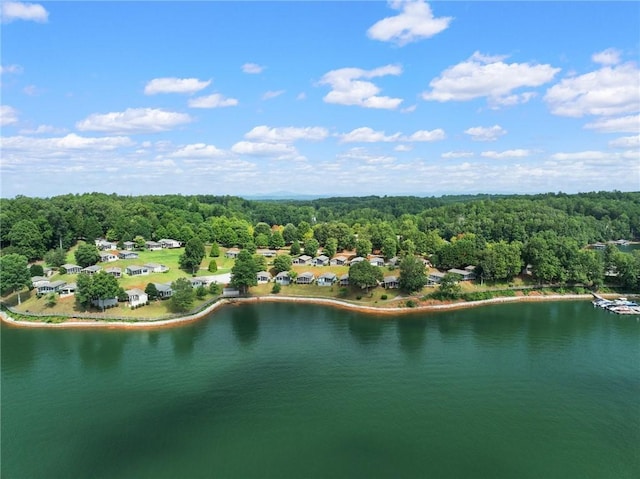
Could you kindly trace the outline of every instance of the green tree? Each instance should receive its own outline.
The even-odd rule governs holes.
[[[209,284],[209,294],[214,295],[214,296],[219,295],[221,291],[221,286],[215,281]]]
[[[243,294],[247,294],[249,287],[257,285],[257,273],[260,271],[257,267],[253,257],[247,250],[241,250],[237,257],[231,271],[231,285],[239,290]]]
[[[3,294],[16,291],[18,292],[18,303],[21,304],[20,290],[26,287],[30,287],[32,283],[31,278],[27,264],[27,257],[15,253],[11,253],[6,255],[0,256],[0,290]]]
[[[200,238],[196,236],[194,236],[186,243],[184,253],[179,258],[179,263],[181,268],[194,274],[197,272],[205,255],[205,248]]]
[[[459,283],[460,279],[460,275],[453,273],[447,273],[442,279],[440,283],[439,289],[439,293],[442,297],[451,299],[455,299],[459,297],[461,292],[461,287]]]
[[[134,247],[139,250],[140,250],[144,249],[146,244],[145,239],[145,238],[139,235],[138,235],[133,238],[134,246]]]
[[[356,242],[355,249],[356,247],[356,256],[367,257],[372,251],[372,242],[365,238],[359,238]]]
[[[79,274],[76,280],[76,291],[74,295],[76,303],[82,308],[85,309],[89,308],[91,304],[92,294],[92,278],[87,274]]]
[[[265,234],[259,234],[255,236],[255,242],[256,246],[260,248],[264,248],[268,246],[269,244],[269,236]]]
[[[286,244],[290,244],[295,240],[297,240],[298,236],[298,230],[296,226],[291,223],[287,223],[289,224],[286,224],[283,230],[282,234]]]
[[[361,261],[349,267],[349,284],[367,290],[372,287],[377,286],[378,282],[383,279],[383,274],[380,268],[372,265],[366,261]]]
[[[30,275],[31,277],[36,276],[43,276],[44,274],[44,270],[41,264],[32,264],[29,268]]]
[[[99,271],[99,272],[91,276],[91,299],[96,300],[101,302],[108,299],[116,298],[118,295],[120,287],[119,286],[117,280],[114,276],[103,271]],[[104,311],[104,306],[101,307]]]
[[[397,242],[395,237],[388,237],[383,240],[382,245],[381,252],[385,259],[389,259],[397,255]]]
[[[426,284],[427,278],[425,271],[425,266],[421,259],[414,256],[407,256],[402,259],[399,268],[400,268],[399,285],[401,289],[409,293],[420,291],[424,286]]]
[[[96,264],[100,259],[100,255],[98,250],[96,246],[92,244],[86,243],[79,245],[74,254],[75,259],[77,264],[83,268]]]
[[[219,257],[220,255],[220,248],[218,244],[214,242],[211,246],[211,248],[209,256],[212,257]]]
[[[259,222],[255,225],[254,230],[254,238],[256,238],[256,244],[259,244],[257,240],[257,236],[262,234],[266,236],[268,241],[268,239],[271,234],[271,228],[267,223],[263,222]]]
[[[203,286],[201,285],[196,288],[195,293],[196,297],[200,300],[204,299],[207,293],[207,289]]]
[[[276,274],[285,271],[289,271],[292,266],[292,257],[286,254],[282,254],[275,257],[273,264],[274,269]]]
[[[290,250],[290,254],[294,256],[300,255],[301,251],[301,248],[299,243],[298,240],[294,240],[291,245]]]
[[[145,292],[148,296],[149,300],[156,300],[158,297],[158,292],[157,288],[154,283],[148,283],[145,288]]]
[[[208,271],[211,272],[216,272],[218,268],[217,265],[217,263],[215,259],[214,259],[209,262]]]
[[[193,304],[195,297],[194,289],[190,281],[186,278],[182,277],[172,282],[171,286],[173,293],[170,299],[170,303],[171,309],[175,312],[185,312],[189,311]]]
[[[31,261],[42,258],[45,251],[44,239],[41,231],[37,225],[32,221],[27,219],[22,219],[14,224],[11,228],[8,235],[11,245],[16,253],[20,254],[26,257],[28,261]]]
[[[66,251],[62,248],[56,248],[45,253],[44,258],[45,262],[48,266],[55,267],[59,267],[66,263]]]
[[[310,238],[304,241],[304,254],[309,256],[314,257],[318,254],[317,253],[319,246],[319,242],[314,238]]]
[[[282,232],[278,231],[274,231],[271,236],[269,240],[269,247],[277,250],[283,248],[285,245],[285,241]]]
[[[323,253],[328,257],[331,258],[336,255],[337,250],[337,246],[338,244],[337,239],[333,238],[329,237],[331,238],[328,238],[323,249]]]
[[[54,307],[57,304],[58,296],[56,293],[52,292],[48,294],[47,294],[45,298],[45,305],[50,308]]]

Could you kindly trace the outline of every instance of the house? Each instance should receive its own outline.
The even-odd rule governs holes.
[[[207,283],[207,279],[204,277],[192,277],[187,279],[191,282],[193,289],[197,288],[201,286],[205,286],[209,283]]]
[[[117,297],[113,297],[115,298],[95,299],[90,302],[95,306],[99,308],[104,309],[112,307],[117,306],[118,301]]]
[[[68,274],[76,274],[80,273],[82,269],[80,266],[73,264],[65,264],[61,266],[63,267]]]
[[[160,283],[153,283],[156,288],[158,294],[158,298],[160,299],[164,299],[168,298],[172,296],[173,291],[170,284]]]
[[[95,242],[96,247],[100,250],[102,251],[109,250],[116,250],[117,248],[117,243],[109,241],[102,239],[97,239]]]
[[[69,283],[62,286],[62,287],[59,291],[60,295],[63,296],[68,296],[74,294],[77,288],[77,284],[75,283]]]
[[[342,286],[348,286],[349,284],[349,277],[348,273],[346,273],[341,276],[339,280],[339,285]]]
[[[182,244],[178,241],[173,239],[160,239],[159,242],[163,248],[171,249],[176,248],[180,248]]]
[[[400,259],[398,256],[394,256],[387,261],[388,266],[393,267],[398,267],[401,260]]]
[[[110,262],[117,261],[119,257],[112,253],[108,252],[101,252],[100,254],[99,252],[100,258],[100,262]]]
[[[222,296],[225,298],[231,298],[238,297],[240,296],[240,292],[238,289],[232,288],[223,288]]]
[[[240,251],[238,248],[229,248],[225,253],[225,257],[232,259],[236,259]]]
[[[334,273],[328,272],[324,273],[318,277],[317,281],[317,285],[320,286],[331,286],[337,281],[337,277]]]
[[[32,276],[34,277],[31,277],[32,286],[36,288],[42,285],[49,283],[49,281],[46,277],[42,276]]]
[[[291,281],[291,278],[289,272],[285,271],[278,273],[275,278],[275,282],[278,284],[283,285],[289,285]]]
[[[162,249],[162,245],[158,242],[152,241],[145,241],[145,247],[150,251],[155,251],[160,250]]]
[[[315,276],[310,272],[306,272],[299,274],[296,279],[296,284],[312,284],[315,279]]]
[[[48,282],[44,283],[37,287],[36,292],[37,290],[37,295],[41,295],[51,293],[58,293],[66,283],[66,282],[58,280],[60,281]]]
[[[106,273],[111,275],[115,277],[116,278],[121,278],[122,276],[122,269],[119,267],[109,267],[111,268],[106,268],[105,271]]]
[[[126,241],[124,242],[123,243],[123,249],[127,251],[130,251],[134,249],[135,247],[135,242],[131,241]]]
[[[361,257],[354,257],[349,263],[350,266],[357,263],[365,260],[365,258]]]
[[[265,257],[274,257],[278,254],[277,253],[275,250],[267,249],[258,249],[257,251],[256,249],[256,254],[261,255]]]
[[[163,273],[169,271],[169,269],[166,265],[155,263],[146,263],[142,266],[147,268],[150,272],[155,273]]]
[[[148,295],[143,291],[139,289],[131,289],[125,291],[128,297],[129,306],[133,308],[134,307],[146,304],[148,303]]]
[[[312,264],[315,266],[325,266],[329,265],[330,259],[325,255],[320,255],[318,256],[312,260]]]
[[[126,267],[126,273],[131,276],[142,275],[148,275],[149,273],[149,269],[143,266],[135,265],[131,265]]]
[[[266,271],[261,271],[257,273],[257,280],[258,284],[262,284],[267,283],[271,281],[272,277],[271,273],[270,273]]]
[[[54,274],[54,270],[50,267],[45,267],[44,266],[43,271],[45,277],[49,277],[53,275]]]
[[[386,276],[383,278],[383,282],[384,288],[389,289],[395,289],[399,287],[399,281],[397,276],[390,275],[392,276]]]
[[[472,271],[468,271],[467,269],[463,269],[451,268],[446,272],[456,274],[461,276],[461,280],[464,281],[469,281],[475,279],[475,273]]]
[[[131,251],[123,250],[125,251],[119,251],[118,256],[118,258],[125,260],[133,259],[137,259],[139,257],[138,253]]]
[[[311,265],[312,263],[312,257],[304,254],[296,258],[292,261],[293,264],[302,265]]]
[[[102,270],[102,267],[97,265],[92,265],[94,266],[89,266],[81,270],[81,273],[92,275]]]
[[[445,273],[437,271],[435,272],[429,273],[427,279],[427,285],[432,285],[439,284],[447,273]]]
[[[348,259],[344,256],[337,256],[330,260],[330,265],[333,266],[343,266],[347,264]]]
[[[377,256],[372,256],[371,258],[370,256],[369,262],[372,266],[383,267],[385,262],[384,263],[384,258]]]

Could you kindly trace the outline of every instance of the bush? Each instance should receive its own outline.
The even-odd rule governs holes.
[[[341,298],[346,298],[348,294],[348,289],[345,287],[341,287],[338,292],[338,296]]]
[[[356,298],[356,300],[361,300],[362,298],[362,296],[361,295],[357,295]]]
[[[211,260],[209,263],[208,267],[208,271],[211,272],[216,272],[218,269],[217,264],[215,260]]]
[[[385,294],[382,294],[380,299],[383,300],[385,300],[389,297]]]
[[[274,284],[271,291],[272,294],[278,294],[281,290],[281,285],[278,283],[274,283]]]
[[[410,299],[411,300],[407,300],[405,304],[406,304],[406,307],[411,308],[413,308],[417,306],[416,302],[415,301]]]

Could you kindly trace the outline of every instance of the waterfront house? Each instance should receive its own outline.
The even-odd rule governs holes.
[[[67,273],[68,274],[76,274],[80,273],[82,269],[80,266],[73,264],[66,264],[62,265],[62,267]]]
[[[383,284],[385,289],[395,289],[399,287],[399,281],[397,276],[389,275],[391,276],[385,276],[383,280]]]
[[[119,267],[109,267],[111,268],[106,268],[105,271],[106,273],[111,275],[115,277],[116,278],[121,278],[122,274],[122,269]]]
[[[349,275],[346,273],[342,275],[341,276],[339,280],[339,285],[342,286],[348,286],[349,284]]]
[[[39,286],[49,283],[49,281],[46,277],[42,276],[35,276],[31,277],[31,280],[33,287],[37,288]]]
[[[194,289],[199,287],[201,286],[205,286],[207,285],[207,281],[206,277],[192,277],[188,279]]]
[[[74,294],[77,288],[77,284],[75,283],[68,283],[61,287],[59,291],[60,296],[68,296]]]
[[[238,297],[240,296],[240,292],[238,289],[234,288],[223,288],[222,296],[225,298],[233,298]]]
[[[428,274],[427,279],[427,285],[432,285],[439,284],[442,280],[446,274],[446,273],[436,271]]]
[[[158,294],[158,298],[161,299],[171,298],[173,291],[170,284],[160,283],[153,283],[156,288]]]
[[[310,272],[306,272],[299,274],[296,279],[296,284],[311,284],[315,281],[315,276]]]
[[[36,288],[37,295],[41,295],[51,293],[58,293],[67,282],[59,280],[52,282],[47,281]]]
[[[257,280],[258,284],[264,284],[270,282],[272,278],[272,274],[267,271],[261,271],[257,273]]]
[[[147,268],[150,272],[155,273],[163,273],[169,271],[169,268],[165,265],[157,263],[146,263],[142,266]]]
[[[146,304],[148,303],[148,295],[143,291],[139,289],[135,288],[136,289],[130,289],[125,291],[128,297],[129,306],[133,308],[134,307]]]
[[[282,285],[289,285],[291,281],[290,273],[286,271],[282,271],[276,275],[275,280],[276,283]]]
[[[81,272],[82,273],[90,275],[90,276],[102,270],[102,267],[97,265],[93,265],[82,269]]]
[[[125,260],[136,259],[139,257],[138,253],[132,251],[122,250],[124,251],[119,251],[118,256],[121,259]]]
[[[126,267],[126,272],[129,276],[148,275],[149,273],[149,269],[143,266],[135,265],[131,265]]]
[[[118,301],[117,296],[113,298],[97,299],[93,299],[91,302],[93,305],[104,310],[104,309],[117,306]]]
[[[470,271],[466,269],[462,269],[452,268],[446,272],[456,274],[462,277],[459,279],[462,281],[469,281],[475,279],[475,272],[472,270]],[[471,268],[475,269],[475,266]]]
[[[317,280],[317,285],[320,286],[331,286],[337,281],[337,277],[336,274],[330,272],[326,272],[319,276]]]

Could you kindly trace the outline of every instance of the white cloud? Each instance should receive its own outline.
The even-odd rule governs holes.
[[[6,1],[1,3],[1,15],[3,23],[8,23],[17,20],[34,21],[40,23],[46,23],[48,20],[48,12],[42,5],[38,4]]]
[[[37,87],[34,85],[28,85],[23,88],[23,91],[26,95],[31,96],[35,96],[40,95],[42,91]]]
[[[373,154],[361,147],[356,147],[350,149],[347,151],[338,155],[338,159],[343,160],[357,160],[367,165],[370,165],[376,168],[382,165],[389,165],[395,162],[396,158],[392,156],[386,155]],[[345,170],[344,166],[340,166],[339,168]]]
[[[255,63],[246,63],[242,66],[242,70],[244,73],[251,74],[258,74],[260,73],[266,68]]]
[[[584,128],[594,130],[605,133],[635,133],[640,131],[640,114],[636,115],[632,115],[621,117],[600,119],[594,122],[586,124]]]
[[[614,65],[620,63],[620,58],[621,52],[613,48],[609,48],[601,52],[595,53],[591,57],[593,62],[598,63],[604,65]]]
[[[219,158],[225,156],[226,153],[222,150],[217,148],[213,145],[202,143],[196,143],[183,146],[169,155],[170,157],[175,158],[200,159],[203,158]]]
[[[371,82],[360,80],[390,75],[399,75],[403,72],[399,65],[387,65],[371,70],[365,70],[357,68],[344,68],[330,71],[323,76],[318,84],[325,85],[330,85],[332,89],[323,99],[326,103],[361,106],[367,108],[390,109],[396,109],[403,100],[399,98],[393,98],[385,96],[377,96],[381,89]]]
[[[45,134],[51,134],[62,133],[66,130],[62,128],[57,128],[50,125],[40,125],[34,129],[23,129],[18,132],[22,135]]]
[[[19,74],[23,72],[23,67],[19,65],[15,64],[10,64],[12,65],[0,66],[0,74]]]
[[[131,133],[149,133],[167,131],[180,125],[192,122],[191,117],[187,114],[168,111],[160,109],[144,108],[129,108],[122,112],[112,112],[104,114],[92,114],[85,119],[76,123],[76,128],[81,131],[91,131]]]
[[[183,78],[168,77],[153,79],[146,84],[144,91],[145,95],[152,95],[166,93],[174,93],[193,94],[205,88],[210,85],[211,80],[203,81],[196,78]]]
[[[404,144],[400,144],[394,147],[394,151],[403,152],[408,152],[413,150],[413,146]]]
[[[640,134],[638,135],[618,138],[609,142],[609,146],[613,148],[640,148]]]
[[[285,90],[278,90],[276,91],[268,91],[263,94],[262,97],[263,100],[267,100],[275,98],[285,93]]]
[[[5,126],[13,124],[18,121],[18,117],[17,110],[10,106],[6,105],[0,105],[0,126]]]
[[[445,159],[449,159],[468,158],[472,157],[475,155],[471,152],[467,151],[449,151],[451,152],[446,152],[441,155],[441,158]]]
[[[119,148],[134,146],[134,142],[129,138],[125,136],[109,137],[85,137],[74,134],[69,134],[63,137],[37,138],[25,136],[17,136],[0,138],[0,144],[3,150],[8,151],[17,151],[35,158],[60,157],[66,156],[69,152],[77,150],[90,151],[112,151]]]
[[[267,156],[284,157],[297,155],[297,149],[289,144],[281,143],[255,142],[245,141],[241,141],[234,144],[231,149],[234,153],[242,155],[259,156]]]
[[[401,133],[397,133],[388,136],[382,131],[376,131],[368,127],[361,127],[355,129],[348,133],[339,135],[341,138],[340,142],[343,143],[366,142],[392,142],[397,141],[402,137]]]
[[[306,94],[305,92],[301,92],[296,96],[296,100],[305,100],[306,98]]]
[[[508,150],[500,152],[494,151],[486,151],[481,153],[481,156],[485,158],[498,159],[511,159],[524,158],[530,156],[531,152],[525,149],[516,149],[512,150]]]
[[[430,142],[444,140],[446,137],[444,130],[440,129],[430,130],[421,130],[417,131],[410,136],[407,140],[409,141],[424,142]]]
[[[367,30],[368,37],[376,40],[393,42],[400,46],[423,39],[429,38],[445,30],[450,24],[452,17],[445,17],[435,18],[429,5],[421,0],[413,1],[394,1],[390,2],[390,7],[396,10],[401,10],[401,13],[395,16],[385,18],[377,22]]]
[[[473,127],[468,129],[463,132],[469,135],[473,141],[495,141],[499,137],[504,135],[508,132],[499,125],[495,125],[491,127]]]
[[[279,143],[291,143],[298,140],[306,140],[317,141],[324,140],[329,134],[327,129],[322,127],[269,127],[265,125],[255,127],[243,136],[247,139],[258,142]]]
[[[556,153],[550,156],[551,160],[567,161],[565,160],[598,160],[612,158],[615,156],[613,154],[599,151],[589,150],[591,151],[586,151],[566,153],[562,152],[560,153]]]
[[[526,102],[533,96],[533,92],[513,93],[516,89],[526,87],[537,87],[549,82],[561,70],[546,64],[539,65],[528,63],[504,63],[505,56],[485,56],[476,51],[469,59],[445,70],[441,75],[430,82],[431,91],[422,92],[422,99],[442,102],[451,101],[465,101],[481,97],[487,97],[492,105],[506,106]]]
[[[609,116],[640,111],[640,72],[633,62],[612,66],[606,66],[598,70],[578,76],[566,78],[548,89],[544,98],[552,113],[560,116],[579,117],[587,115],[596,115]]]
[[[188,102],[189,107],[194,108],[217,108],[233,106],[237,106],[239,102],[234,98],[227,98],[222,95],[218,93],[215,93],[210,95],[191,99]]]

